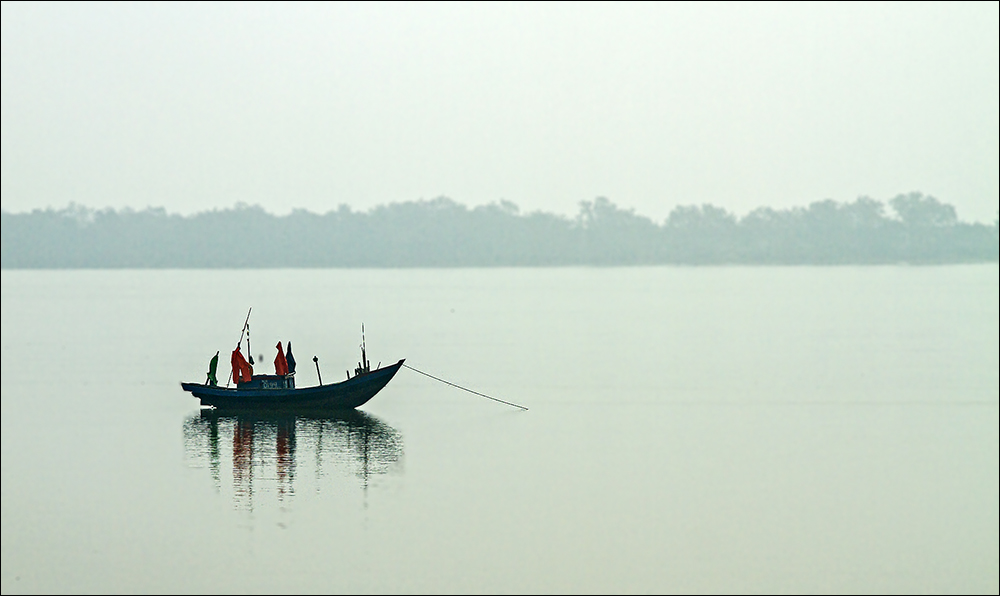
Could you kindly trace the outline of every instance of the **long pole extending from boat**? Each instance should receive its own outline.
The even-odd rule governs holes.
[[[362,352],[362,360],[361,365],[363,372],[369,372],[370,368],[367,360],[366,353],[365,338],[364,325],[362,322],[362,342],[361,346]]]
[[[241,345],[244,333],[247,331],[249,318],[253,307],[250,307],[243,327],[241,331],[241,335],[237,343],[237,350]],[[227,388],[228,388],[232,379],[232,369],[227,380]],[[249,339],[248,341],[248,352],[249,350]]]
[[[322,386],[322,381],[320,373],[320,371],[318,363],[318,357],[314,355],[313,360],[315,364],[319,381],[319,385]]]

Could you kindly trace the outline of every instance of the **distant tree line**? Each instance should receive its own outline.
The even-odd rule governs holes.
[[[661,224],[602,198],[581,202],[575,219],[542,212],[523,213],[508,200],[471,209],[448,198],[388,204],[363,213],[343,206],[322,215],[298,209],[285,216],[271,215],[258,206],[239,205],[183,217],[158,208],[143,210],[94,210],[75,205],[20,214],[2,213],[2,268],[249,268],[316,267],[449,267],[688,264],[846,264],[998,262],[998,224],[959,223],[954,207],[918,192],[891,198],[889,206],[864,196],[849,204],[826,200],[784,210],[761,207],[740,218],[713,205],[677,206]]]

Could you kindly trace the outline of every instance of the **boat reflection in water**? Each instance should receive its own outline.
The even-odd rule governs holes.
[[[189,462],[196,467],[208,466],[218,490],[223,491],[225,477],[231,464],[233,497],[238,507],[253,510],[255,503],[273,493],[279,502],[294,496],[296,481],[316,482],[316,492],[321,492],[324,478],[335,475],[358,478],[365,490],[373,476],[401,470],[403,451],[402,436],[398,431],[371,414],[358,410],[312,411],[305,415],[263,411],[224,411],[208,408],[188,418],[184,424],[185,449]],[[307,478],[299,478],[302,467],[306,467]]]

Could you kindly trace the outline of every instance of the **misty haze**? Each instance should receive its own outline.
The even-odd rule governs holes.
[[[998,594],[1000,576],[1000,6],[997,2],[847,3],[260,3],[13,2],[3,1],[0,84],[0,352],[2,356],[2,593],[647,594]]]

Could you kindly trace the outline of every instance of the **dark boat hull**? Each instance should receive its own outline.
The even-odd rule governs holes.
[[[367,372],[338,383],[300,388],[267,388],[240,389],[181,382],[182,388],[201,400],[201,406],[210,406],[224,410],[275,410],[354,409],[366,403],[386,386],[403,364],[402,359],[395,364]]]

